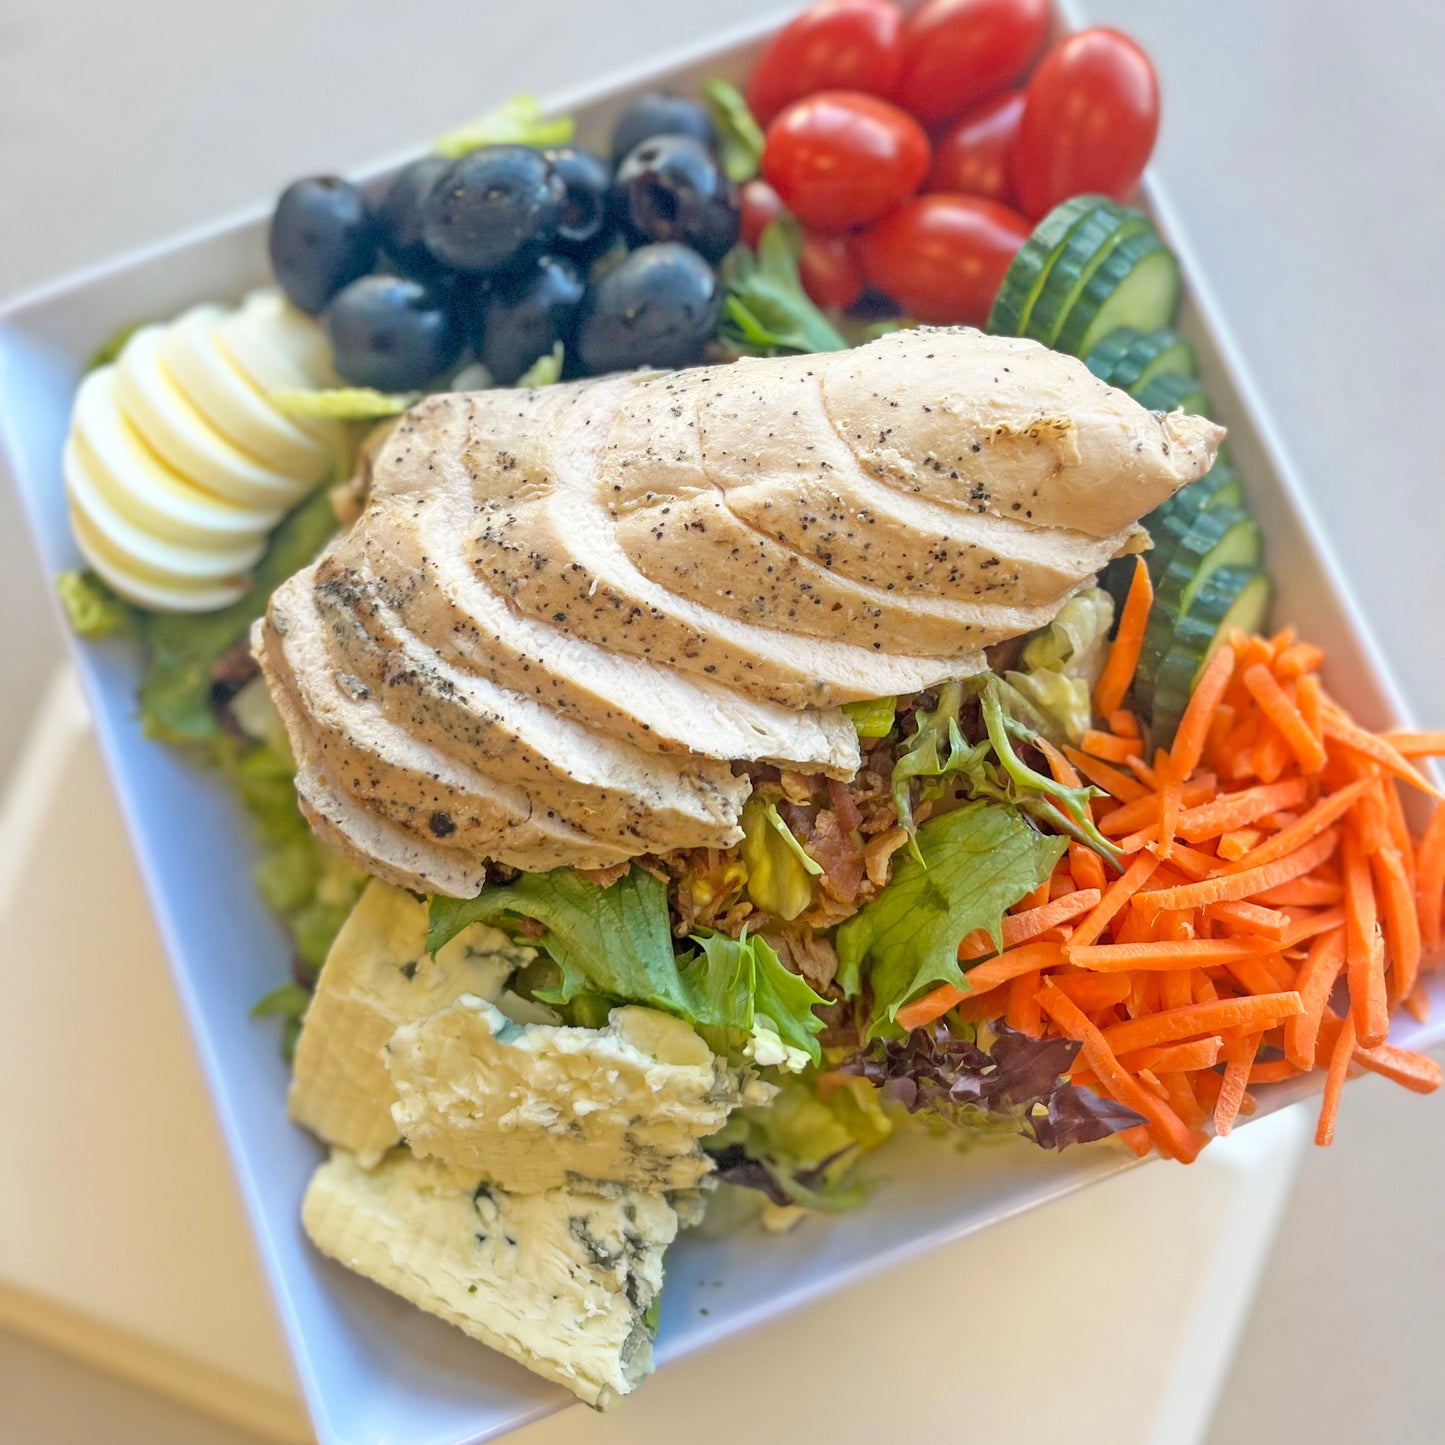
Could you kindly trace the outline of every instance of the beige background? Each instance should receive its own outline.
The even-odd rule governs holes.
[[[1197,251],[1388,658],[1420,716],[1445,721],[1440,544],[1445,532],[1445,485],[1437,425],[1445,389],[1445,189],[1440,182],[1445,150],[1445,7],[1419,0],[1364,6],[1339,0],[1089,1],[1085,14],[1126,27],[1152,50],[1163,76],[1167,118],[1159,158]],[[423,139],[518,88],[555,88],[778,7],[755,0],[527,0],[242,0],[226,5],[167,0],[90,4],[0,0],[0,295],[248,202],[304,171],[342,169]],[[1445,1104],[1397,1093],[1373,1079],[1350,1089],[1335,1150],[1308,1158],[1213,1434],[1214,1444],[1436,1440],[1445,1274]],[[17,1409],[0,1442],[113,1438],[156,1440],[149,1403],[124,1406],[124,1392],[8,1341],[0,1345],[0,1400]],[[0,671],[0,769],[21,733],[39,679],[57,653],[54,630],[33,608],[35,580],[8,495],[0,495]],[[210,1426],[173,1423],[176,1440],[225,1440]]]

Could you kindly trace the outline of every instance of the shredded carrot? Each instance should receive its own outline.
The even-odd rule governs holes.
[[[1420,1053],[1387,1045],[1369,1049],[1356,1046],[1353,1060],[1369,1070],[1385,1077],[1414,1092],[1429,1093],[1441,1088],[1442,1068],[1438,1061]]]
[[[1082,972],[1071,974],[1055,973],[1050,975],[1050,981],[1087,1013],[1108,1008],[1123,1002],[1130,992],[1132,981],[1126,974],[1111,974]]]
[[[1099,903],[1101,894],[1095,889],[1077,890],[1043,905],[1006,916],[1002,921],[1001,933],[1004,949],[1012,948],[1091,911]],[[982,958],[995,952],[994,942],[985,930],[976,930],[965,937],[958,952],[961,960]]]
[[[1157,820],[1158,812],[1158,799],[1147,795],[1135,802],[1122,805],[1109,814],[1100,824],[1100,831],[1107,836],[1121,838]],[[1200,841],[1190,837],[1183,829],[1183,820],[1189,816],[1189,811],[1210,803],[1217,795],[1217,779],[1211,774],[1198,774],[1182,784],[1181,796],[1185,811],[1181,815],[1180,835],[1191,841]]]
[[[1085,778],[1111,796],[1125,803],[1133,802],[1150,796],[1151,790],[1139,781],[1101,761],[1071,747],[1065,747],[1064,752],[1066,757]]]
[[[1337,879],[1319,876],[1313,876],[1297,879],[1274,888],[1262,890],[1254,896],[1256,901],[1270,907],[1283,906],[1327,906],[1341,902],[1343,898],[1343,887]]]
[[[1190,965],[1204,967],[1222,966],[1238,960],[1255,958],[1279,951],[1279,944],[1271,939],[1254,937],[1213,940],[1192,940],[1077,946],[1065,944],[1065,958],[1076,966],[1099,971],[1112,972],[1142,969],[1174,969]]]
[[[1245,1094],[1262,1035],[1257,1034],[1232,1037],[1224,1042],[1226,1066],[1214,1113],[1215,1133],[1222,1137],[1231,1132]]]
[[[1216,1065],[1223,1047],[1223,1040],[1219,1035],[1185,1043],[1144,1049],[1130,1055],[1120,1057],[1120,1063],[1133,1073],[1147,1067],[1157,1075],[1173,1072],[1188,1072],[1211,1069]]]
[[[1393,999],[1397,1003],[1409,995],[1413,989],[1419,972],[1421,957],[1420,932],[1413,893],[1406,875],[1404,861],[1391,843],[1375,852],[1370,861],[1375,889],[1378,896],[1388,950],[1393,966]]]
[[[1259,843],[1265,835],[1261,830],[1249,827],[1226,832],[1220,836],[1216,846],[1217,856],[1232,862],[1243,856]]]
[[[1324,661],[1323,649],[1308,643],[1295,643],[1275,653],[1273,669],[1276,676],[1282,680],[1297,678],[1314,673]]]
[[[1139,756],[1142,742],[1136,737],[1119,737],[1112,734],[1091,729],[1083,734],[1080,745],[1082,750],[1091,756],[1115,763],[1126,763],[1130,758]]]
[[[1331,829],[1283,857],[1278,856],[1244,871],[1234,871],[1239,865],[1233,864],[1222,874],[1173,889],[1160,890],[1149,895],[1152,905],[1161,908],[1192,908],[1225,901],[1251,898],[1263,890],[1275,887],[1309,873],[1333,854],[1338,842],[1338,830]],[[1264,845],[1246,858],[1265,853],[1268,845]]]
[[[1031,1037],[1039,1037],[1042,1031],[1041,1012],[1036,996],[1040,986],[1041,973],[1037,968],[1014,978],[1008,985],[1006,1019],[1010,1027]]]
[[[1434,757],[1445,756],[1445,732],[1423,732],[1391,731],[1380,736],[1403,758]]]
[[[1112,882],[1101,899],[1091,911],[1077,926],[1070,943],[1077,946],[1091,943],[1099,937],[1107,925],[1151,876],[1159,861],[1150,854],[1141,854],[1130,863],[1122,876]]]
[[[1107,881],[1102,860],[1093,849],[1082,843],[1071,840],[1068,850],[1068,866],[1075,883],[1080,890],[1097,890],[1101,895],[1107,886]]]
[[[1352,752],[1378,764],[1388,772],[1440,801],[1445,801],[1445,796],[1405,759],[1396,750],[1385,738],[1368,732],[1347,718],[1332,704],[1326,703],[1323,718],[1323,729],[1326,739],[1336,741]]]
[[[1206,665],[1195,685],[1175,735],[1171,756],[1177,776],[1187,777],[1193,774],[1200,762],[1215,710],[1224,699],[1235,670],[1235,656],[1232,648],[1221,646]]]
[[[1036,744],[1048,763],[1054,780],[1066,786],[1075,787],[1081,786],[1081,778],[1068,761],[1048,739],[1041,735],[1036,738]]]
[[[1235,900],[1208,905],[1204,912],[1211,921],[1222,924],[1227,932],[1273,939],[1282,944],[1289,930],[1290,922],[1288,916],[1273,909],[1242,900]]]
[[[1137,1111],[1148,1123],[1124,1134],[1130,1148],[1190,1159],[1209,1124],[1222,1136],[1257,1107],[1251,1089],[1319,1071],[1326,1077],[1318,1137],[1332,1137],[1344,1078],[1357,1069],[1372,1070],[1423,1093],[1441,1086],[1438,1063],[1384,1042],[1392,1008],[1427,1014],[1422,972],[1445,961],[1445,807],[1435,811],[1421,837],[1412,836],[1399,784],[1436,792],[1411,760],[1445,755],[1445,732],[1372,734],[1354,722],[1321,686],[1322,651],[1287,629],[1269,638],[1233,634],[1197,679],[1170,751],[1145,755],[1149,719],[1124,707],[1136,660],[1129,657],[1147,619],[1147,588],[1139,565],[1109,662],[1116,672],[1096,689],[1097,714],[1077,749],[1040,745],[1058,782],[1098,789],[1090,808],[1096,824],[1117,848],[1123,872],[1114,878],[1094,851],[1073,840],[1049,879],[1002,919],[1000,943],[975,932],[960,945],[967,986],[941,986],[898,1012],[898,1023],[912,1029],[950,1012],[959,1020],[1004,1020],[1024,1034],[1075,1039],[1084,1046],[1068,1073],[1072,1081]],[[1349,995],[1346,1019],[1330,1008],[1338,988]]]
[[[1250,787],[1227,794],[1201,806],[1188,808],[1179,818],[1179,835],[1191,843],[1198,843],[1268,818],[1282,809],[1292,808],[1306,801],[1309,795],[1309,784],[1305,779],[1298,778],[1272,784]]]
[[[1373,778],[1361,778],[1318,802],[1295,823],[1281,830],[1250,853],[1221,871],[1231,873],[1255,868],[1291,853],[1324,832],[1340,819],[1373,784]]]
[[[1246,671],[1243,678],[1245,686],[1306,774],[1319,773],[1328,759],[1323,744],[1314,734],[1295,702],[1268,667],[1257,663]]]
[[[1152,1140],[1147,1127],[1143,1124],[1121,1131],[1116,1137],[1138,1157],[1142,1158],[1149,1153],[1152,1147]]]
[[[1152,1045],[1174,1042],[1231,1028],[1262,1031],[1302,1011],[1300,995],[1292,991],[1277,994],[1224,999],[1128,1020],[1105,1029],[1104,1037],[1115,1051],[1121,1053]]]
[[[1135,714],[1121,707],[1109,714],[1107,719],[1109,730],[1117,736],[1137,738],[1141,737],[1141,729],[1137,718]]]
[[[1417,978],[1415,985],[1408,996],[1403,1000],[1403,1006],[1419,1024],[1424,1025],[1429,1022],[1431,1014],[1429,997],[1425,990],[1423,979]]]
[[[1347,829],[1344,836],[1343,863],[1346,894],[1346,968],[1354,1029],[1361,1043],[1370,1048],[1383,1042],[1388,1025],[1382,942],[1377,923],[1377,903],[1369,862],[1353,830]]]
[[[1355,1028],[1352,1017],[1346,1017],[1330,1055],[1320,1116],[1318,1121],[1315,1140],[1318,1145],[1328,1146],[1333,1140],[1341,1092],[1356,1043]]]
[[[1106,717],[1121,707],[1134,678],[1142,651],[1149,615],[1153,601],[1153,589],[1147,566],[1142,556],[1136,556],[1134,574],[1105,666],[1094,691],[1093,706],[1096,713]]]
[[[1417,894],[1419,918],[1426,948],[1434,955],[1442,948],[1442,897],[1445,893],[1445,808],[1435,810],[1417,852]]]
[[[1038,995],[1041,1007],[1058,1025],[1066,1036],[1082,1042],[1084,1055],[1090,1067],[1117,1101],[1134,1110],[1148,1122],[1158,1148],[1183,1162],[1193,1162],[1203,1141],[1186,1126],[1174,1111],[1146,1089],[1119,1062],[1104,1036],[1069,998],[1047,982]]]

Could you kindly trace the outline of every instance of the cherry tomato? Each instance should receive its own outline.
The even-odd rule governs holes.
[[[747,101],[759,123],[765,125],[787,105],[819,90],[849,90],[886,96],[898,79],[902,63],[902,13],[886,0],[823,0],[800,15],[775,36],[756,64],[747,85]]]
[[[812,301],[819,307],[845,310],[857,301],[865,287],[864,273],[855,253],[851,238],[840,235],[808,235],[805,240],[799,260],[799,270],[802,286]]]
[[[1155,73],[1147,56],[1132,40],[1114,30],[1096,27],[1068,36],[1047,54],[1028,83],[1014,155],[1015,188],[1026,214],[1037,218],[1070,196],[1095,191],[1123,201],[1134,188],[1152,151],[1159,125],[1159,96]]]
[[[777,194],[767,182],[758,177],[743,184],[739,192],[739,203],[741,222],[741,241],[749,247],[755,249],[763,231],[782,211],[782,203]]]
[[[1043,46],[1050,21],[1050,0],[927,0],[905,23],[903,71],[892,98],[932,129],[949,122],[1020,78]]]
[[[788,209],[809,228],[830,233],[864,225],[880,217],[918,189],[928,171],[930,158],[928,137],[916,120],[886,101],[856,92],[822,91],[790,105],[774,119],[767,131],[761,171]]]
[[[867,281],[898,303],[908,313],[924,323],[984,325],[1009,262],[1032,231],[1028,221],[1013,210],[986,198],[932,193],[906,202],[863,235],[858,247]]]
[[[1014,204],[1011,155],[1024,105],[1024,92],[1012,89],[979,106],[960,119],[935,145],[933,166],[926,185],[929,191],[983,196],[1009,204]]]

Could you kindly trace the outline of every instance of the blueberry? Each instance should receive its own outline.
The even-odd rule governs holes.
[[[694,251],[674,241],[645,245],[632,252],[591,288],[584,304],[574,352],[586,375],[645,366],[680,367],[695,362],[716,331],[723,293],[715,271]]]
[[[545,155],[564,183],[565,199],[553,250],[585,264],[604,252],[613,240],[614,230],[610,209],[612,171],[599,155],[580,148],[562,147],[545,151]]]
[[[741,229],[736,187],[722,171],[715,157],[704,145],[689,136],[663,135],[643,141],[623,160],[616,173],[616,201],[625,229],[633,240],[680,241],[691,246],[709,261],[718,262],[736,243]]]
[[[434,288],[414,279],[374,274],[352,282],[336,296],[325,314],[325,326],[331,341],[335,368],[347,382],[388,391],[419,390],[456,360],[461,348],[460,329],[445,298]]]
[[[543,254],[553,241],[563,214],[565,191],[563,180],[540,151],[520,145],[482,147],[451,163],[436,181],[422,204],[422,233],[427,248],[442,263],[462,272],[487,273],[523,267]]]
[[[401,169],[392,180],[376,210],[376,219],[381,246],[389,260],[403,273],[422,279],[428,279],[440,274],[444,268],[426,247],[422,235],[422,203],[437,181],[450,167],[452,161],[441,155],[427,155]]]
[[[575,265],[562,258],[544,257],[531,271],[505,279],[489,290],[473,313],[472,344],[477,355],[499,384],[511,385],[541,356],[550,352],[559,340],[570,350],[576,318],[585,293],[584,280]]]
[[[708,113],[695,102],[663,92],[654,92],[642,96],[626,109],[617,121],[612,137],[612,162],[615,166],[643,141],[659,135],[687,135],[714,150],[718,144],[716,130]]]
[[[378,248],[377,232],[361,191],[339,177],[315,177],[295,181],[283,192],[274,211],[269,232],[269,254],[275,278],[293,302],[308,313],[319,313],[345,285],[368,272],[375,262]]]

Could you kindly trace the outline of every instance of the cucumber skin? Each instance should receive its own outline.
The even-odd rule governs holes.
[[[1200,511],[1188,531],[1180,540],[1156,586],[1156,596],[1140,659],[1152,671],[1163,659],[1173,645],[1178,619],[1190,614],[1213,573],[1231,567],[1255,570],[1263,548],[1258,527],[1250,516],[1236,508],[1220,507]],[[1218,559],[1218,555],[1235,537],[1245,540],[1245,554]]]
[[[1141,213],[1127,211],[1120,214],[1101,209],[1085,217],[1062,242],[1023,327],[1026,334],[1053,348],[1077,355],[1075,350],[1060,343],[1059,337],[1083,297],[1088,294],[1092,279],[1107,265],[1110,258],[1133,237],[1153,231],[1151,225]]]
[[[1149,704],[1152,735],[1158,746],[1169,746],[1184,712],[1201,669],[1234,627],[1245,624],[1247,631],[1263,623],[1272,589],[1267,575],[1256,569],[1225,566],[1212,575],[1201,590],[1193,615],[1184,619],[1173,644],[1153,675]],[[1255,616],[1253,621],[1235,617],[1243,601]]]
[[[1114,330],[1120,325],[1133,325],[1142,330],[1155,329],[1172,321],[1178,303],[1179,283],[1177,263],[1152,225],[1145,218],[1143,227],[1133,232],[1110,251],[1073,304],[1057,333],[1055,344],[1057,349],[1076,355],[1089,350],[1096,341],[1092,334],[1119,290],[1149,257],[1166,256],[1172,269],[1172,299],[1165,314],[1147,319],[1150,324],[1141,326],[1133,317],[1120,317],[1107,330]]]
[[[1232,470],[1217,463],[1205,476],[1174,495],[1143,519],[1154,543],[1152,550],[1145,555],[1156,588],[1166,571],[1174,549],[1200,513],[1222,505],[1236,506],[1242,511],[1242,487]]]
[[[1102,195],[1085,195],[1072,198],[1057,206],[1040,221],[1013,259],[1001,283],[985,325],[990,334],[1021,336],[1033,305],[1053,263],[1058,249],[1079,222],[1093,210],[1103,207],[1121,208]]]
[[[1131,393],[1140,405],[1150,410],[1168,413],[1179,409],[1206,416],[1212,408],[1212,403],[1193,378],[1173,371],[1158,374],[1137,390]]]
[[[1133,346],[1146,338],[1146,334],[1131,327],[1120,327],[1111,332],[1084,358],[1085,364],[1092,373],[1110,385],[1116,385],[1115,378]]]

